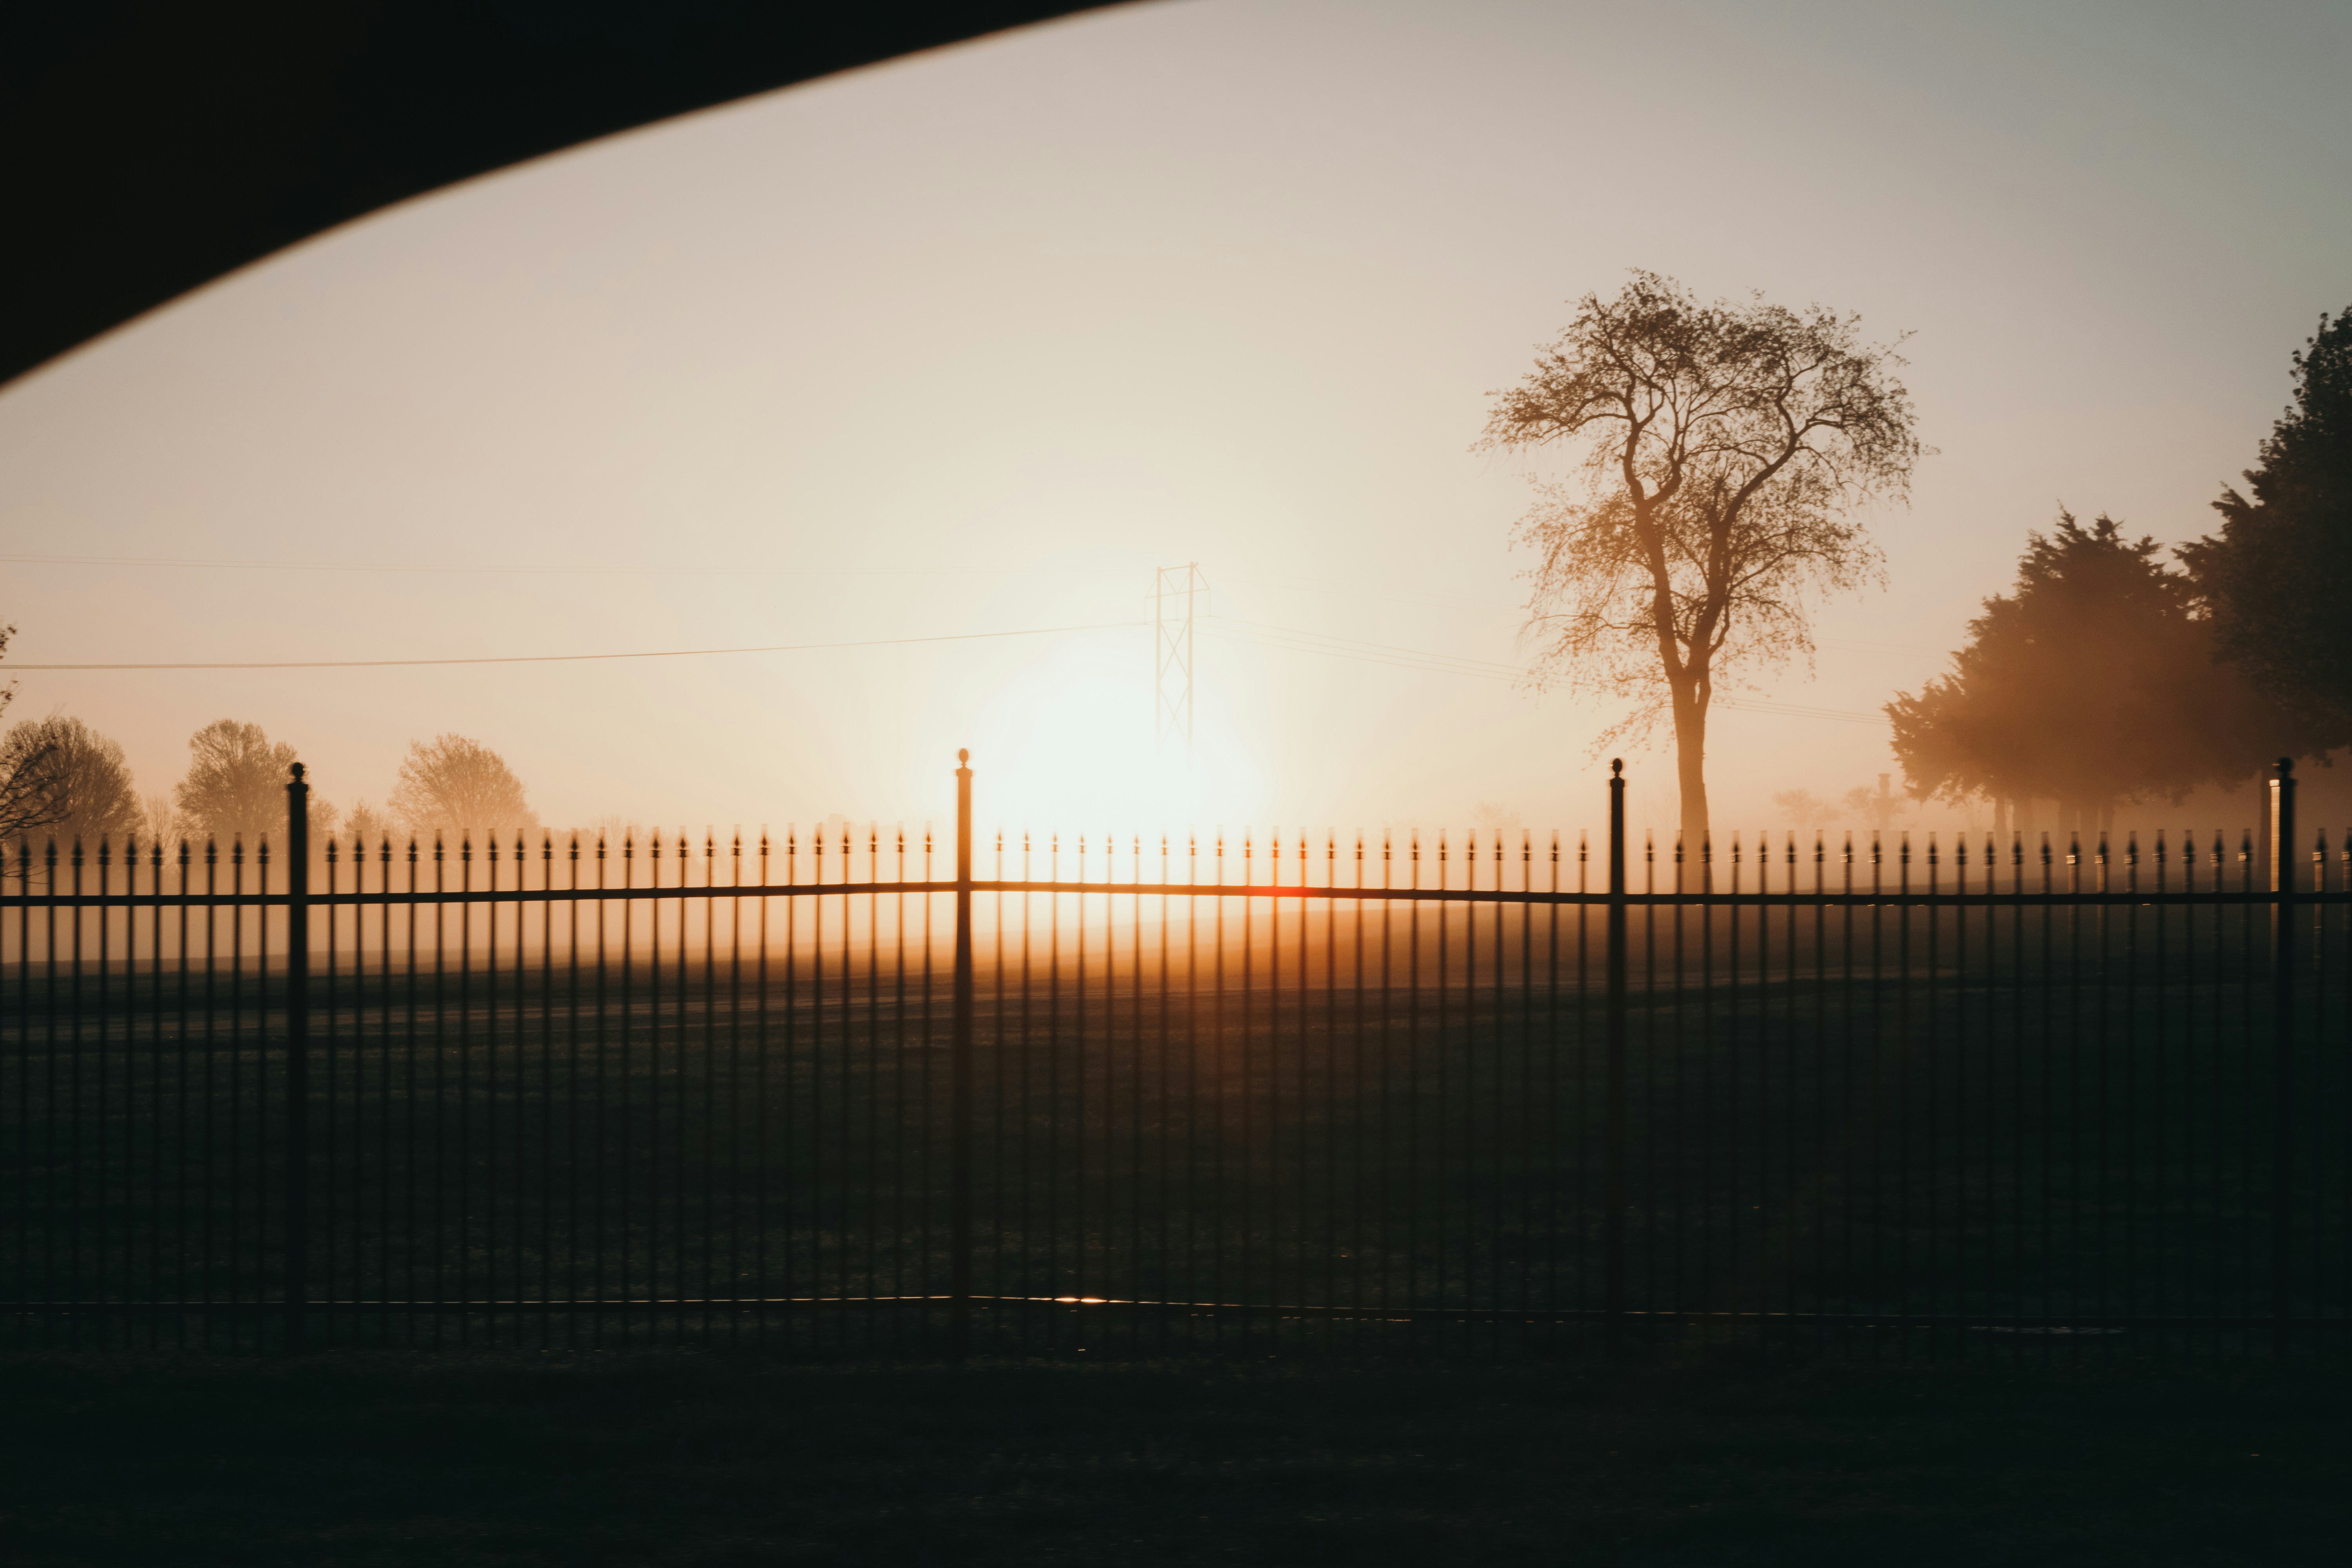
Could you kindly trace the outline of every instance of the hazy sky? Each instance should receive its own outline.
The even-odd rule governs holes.
[[[21,628],[8,662],[462,657],[909,637],[1138,619],[1154,565],[1199,561],[1221,616],[1492,661],[1514,661],[1523,591],[1505,540],[1534,469],[1471,455],[1489,392],[1514,380],[1581,295],[1650,267],[1698,289],[1856,310],[1875,336],[1911,331],[1909,380],[1932,445],[1909,510],[1880,516],[1890,588],[1823,607],[1821,663],[1761,680],[1777,700],[1860,712],[1927,677],[2059,502],[2175,541],[2196,534],[2288,396],[2288,356],[2324,310],[2352,304],[2352,11],[2340,5],[1158,4],[1076,18],[791,89],[575,150],[397,207],[236,274],[0,392],[0,552],[404,567],[363,573],[0,563],[0,616]],[[409,739],[457,730],[502,749],[549,818],[715,823],[945,816],[956,747],[974,748],[983,821],[1084,826],[1465,821],[1481,802],[1568,828],[1601,820],[1600,710],[1479,680],[1203,638],[1196,679],[1201,743],[1191,769],[1152,747],[1150,632],[1137,628],[1034,639],[624,663],[354,671],[23,674],[15,718],[69,710],[124,742],[145,790],[178,777],[189,731],[226,715],[299,745],[327,798],[383,797]],[[1756,823],[1777,788],[1837,793],[1891,765],[1883,726],[1725,711],[1712,750],[1717,819]],[[1667,821],[1669,761],[1634,756],[1638,815]]]

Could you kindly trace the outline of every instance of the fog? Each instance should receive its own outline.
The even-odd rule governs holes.
[[[197,727],[233,717],[294,745],[333,801],[383,800],[409,742],[454,731],[498,749],[546,822],[948,821],[956,748],[972,748],[982,822],[1071,831],[1244,824],[1599,826],[1606,766],[1591,744],[1616,710],[1515,687],[1526,589],[1505,538],[1546,465],[1473,456],[1489,391],[1511,383],[1581,295],[1654,267],[1699,291],[1855,310],[1874,336],[1903,333],[1927,458],[1908,507],[1874,515],[1889,586],[1818,607],[1819,658],[1726,695],[1819,713],[1719,709],[1709,750],[1717,821],[1780,824],[1775,792],[1841,795],[1894,768],[1879,705],[1930,676],[2060,501],[2173,542],[2196,535],[2286,398],[2286,354],[2344,293],[2352,218],[2352,111],[2337,88],[2352,26],[2334,8],[1663,6],[1197,5],[1124,8],[931,53],[620,136],[404,205],[244,270],[0,391],[0,605],[16,664],[409,659],[859,642],[1086,625],[1060,635],[691,658],[370,669],[24,672],[12,720],[63,710],[122,742],[142,792],[179,778]],[[1153,734],[1152,570],[1194,561],[1208,580],[1191,752]],[[1664,734],[1628,757],[1634,819],[1670,826],[1675,800]],[[1297,632],[1479,662],[1469,675],[1301,647]],[[2152,822],[2250,818],[2235,801],[2136,811]]]

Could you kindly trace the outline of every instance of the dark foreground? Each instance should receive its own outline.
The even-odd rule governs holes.
[[[0,1558],[15,1565],[111,1564],[1363,1563],[2312,1563],[2340,1560],[2352,1458],[2352,1373],[2105,1367],[2094,1371],[1659,1370],[1301,1364],[825,1367],[646,1353],[590,1357],[224,1359],[56,1356],[0,1358]]]

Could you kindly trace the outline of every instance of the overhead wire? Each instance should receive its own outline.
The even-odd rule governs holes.
[[[409,658],[239,661],[135,661],[18,663],[8,668],[27,672],[105,671],[173,671],[427,668],[592,662],[836,650],[1007,639],[1146,626],[1152,622],[1134,620],[986,632],[810,643],[587,653]],[[1521,666],[1374,642],[1232,616],[1200,616],[1210,637],[1257,647],[1505,683],[1515,683],[1528,673]],[[1839,722],[1877,724],[1884,720],[1875,714],[1727,696],[1715,699],[1717,705],[1736,710]]]
[[[1211,630],[1221,638],[1267,647],[1507,682],[1524,678],[1522,667],[1399,647],[1232,617],[1216,616]],[[1740,697],[1716,697],[1715,704],[1734,710],[1775,715],[1874,725],[1884,721],[1882,715]]]
[[[370,574],[494,575],[665,576],[839,576],[908,577],[1045,576],[1092,578],[1111,575],[1111,568],[1095,572],[1053,572],[1016,567],[908,568],[836,566],[739,566],[715,567],[474,564],[441,563],[347,563],[196,558],[155,558],[0,552],[0,563]]]
[[[1150,623],[1129,621],[1039,628],[835,642],[577,654],[361,660],[312,660],[211,662],[28,663],[9,665],[8,669],[28,671],[298,669],[315,668],[365,668],[532,664],[682,658],[842,649],[1024,637],[1108,629],[1132,629]]]

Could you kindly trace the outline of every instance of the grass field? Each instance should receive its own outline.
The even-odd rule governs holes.
[[[1627,1030],[1625,1271],[1628,1304],[1641,1310],[1940,1320],[1945,1337],[2018,1316],[2133,1321],[2170,1346],[2239,1351],[2269,1312],[2271,1058],[2237,987],[2126,988],[2091,977],[2050,994],[1953,982],[1644,991]],[[1093,994],[1087,1009],[1014,995],[984,1008],[972,1122],[979,1292],[1354,1309],[1591,1310],[1601,1304],[1606,1152],[1603,1058],[1586,1008],[1553,1008],[1545,994],[1491,985],[1388,1005],[1317,992]],[[415,1033],[394,999],[324,1015],[312,1054],[308,1179],[311,1299],[352,1303],[905,1297],[945,1289],[949,1176],[945,1026],[876,984],[747,1016],[726,992],[598,1006],[599,988],[503,1002],[431,995]],[[0,1029],[0,1300],[260,1303],[281,1298],[287,1193],[283,1049],[260,1031],[221,1045],[142,1018],[141,1028]],[[2294,1096],[2292,1314],[2340,1340],[2352,1274],[2352,1156],[2332,1131],[2352,1098],[2336,1011],[2305,1029]],[[240,1310],[206,1335],[161,1314],[82,1334],[0,1323],[13,1348],[243,1345],[253,1325]],[[335,1340],[407,1344],[441,1328],[347,1308],[319,1331]]]
[[[1306,1363],[922,1366],[794,1365],[685,1353],[592,1356],[250,1358],[0,1357],[0,1558],[25,1568],[89,1564],[1411,1563],[2294,1564],[2342,1561],[2352,1373],[2133,1367],[2016,1374],[1935,1370],[1685,1368],[1626,1371]]]
[[[739,954],[717,905],[633,925],[588,957],[496,911],[457,912],[454,963],[436,912],[412,951],[317,967],[298,1100],[282,972],[79,963],[0,973],[0,1299],[10,1349],[250,1349],[273,1343],[276,1303],[299,1291],[320,1307],[311,1345],[615,1349],[712,1327],[731,1344],[746,1301],[758,1335],[848,1320],[787,1303],[934,1298],[949,1288],[955,1194],[970,1195],[974,1293],[1024,1306],[992,1316],[986,1350],[1074,1348],[1040,1300],[1169,1303],[1129,1352],[1232,1351],[1224,1322],[1349,1348],[1402,1313],[1482,1323],[1598,1314],[1615,1292],[1679,1353],[1733,1335],[1811,1353],[1835,1341],[1871,1358],[1890,1333],[1929,1359],[2057,1328],[2131,1334],[2130,1352],[2243,1352],[2283,1313],[2295,1350],[2336,1349],[2352,1321],[2352,1057],[2343,1050],[2352,963],[2310,963],[2290,1030],[2276,1034],[2264,929],[2244,907],[1740,909],[1639,913],[1617,1074],[1585,909],[1554,932],[1554,911],[1255,911],[1146,931],[1013,912],[984,954],[972,1025],[968,1179],[956,1180],[951,1016],[934,944],[842,900],[827,946],[754,943]],[[2315,960],[2352,945],[2352,923],[2322,910],[2304,947]],[[1468,1330],[1401,1347],[1465,1349]]]

